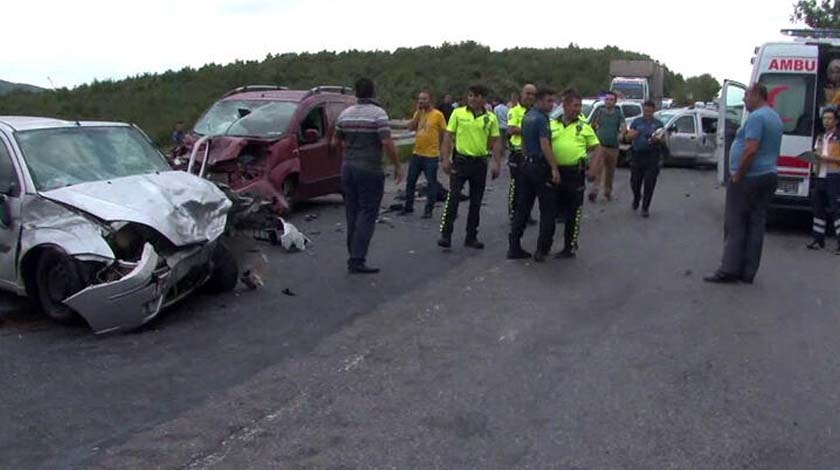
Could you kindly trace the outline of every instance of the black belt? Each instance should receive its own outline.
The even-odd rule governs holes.
[[[545,157],[541,155],[539,156],[528,155],[524,155],[524,161],[530,164],[547,163],[545,160]]]
[[[490,155],[476,156],[469,156],[465,155],[455,152],[453,160],[460,163],[473,163],[486,162]]]
[[[571,165],[558,165],[558,170],[561,171],[571,172],[572,171],[580,171],[585,170],[586,166],[586,162],[584,159],[580,159],[577,164]]]

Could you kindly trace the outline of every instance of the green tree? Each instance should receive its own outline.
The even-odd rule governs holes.
[[[794,11],[790,18],[792,22],[803,22],[813,28],[829,28],[840,29],[840,3],[836,0],[798,0],[794,5]]]
[[[704,74],[699,76],[691,77],[685,80],[684,91],[684,97],[680,97],[679,101],[689,104],[696,101],[701,101],[705,102],[712,101],[717,95],[721,88],[720,83],[713,77],[709,74]]]

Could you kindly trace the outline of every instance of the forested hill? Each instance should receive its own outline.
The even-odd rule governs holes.
[[[36,86],[25,84],[14,83],[2,80],[0,80],[0,96],[14,91],[23,91],[36,93],[44,90]]]
[[[141,126],[160,144],[166,145],[174,122],[182,120],[191,125],[207,107],[228,90],[246,84],[276,84],[296,88],[307,88],[317,85],[350,85],[360,76],[371,76],[377,84],[377,95],[393,117],[407,116],[413,106],[413,97],[419,88],[428,87],[437,94],[450,93],[457,97],[463,96],[469,83],[482,83],[491,87],[494,95],[507,96],[528,81],[560,88],[572,86],[585,94],[594,94],[609,86],[608,69],[611,59],[647,59],[647,56],[610,47],[603,49],[584,49],[574,45],[561,49],[512,49],[496,52],[474,42],[436,47],[402,48],[392,52],[364,52],[360,51],[270,55],[261,61],[239,61],[226,65],[209,64],[198,69],[189,68],[157,74],[147,74],[117,81],[100,81],[70,89],[51,90],[38,93],[14,92],[0,97],[0,114],[19,114],[53,116],[72,119],[102,119],[133,122]],[[668,71],[665,93],[678,99],[685,94],[685,79]]]

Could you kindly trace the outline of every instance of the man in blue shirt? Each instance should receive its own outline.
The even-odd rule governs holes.
[[[724,250],[721,265],[715,273],[704,278],[705,282],[722,283],[732,283],[740,281],[751,284],[759,268],[766,225],[767,210],[777,186],[777,163],[780,153],[782,137],[784,130],[779,114],[767,104],[768,91],[764,85],[756,84],[748,89],[744,100],[749,116],[743,126],[738,130],[730,151],[730,170],[732,177],[727,188],[724,233]]]
[[[652,101],[648,101],[643,104],[643,116],[633,121],[628,132],[628,137],[632,139],[631,159],[631,187],[633,194],[633,200],[632,207],[634,211],[638,209],[641,201],[642,205],[642,217],[649,217],[649,209],[660,169],[660,136],[657,131],[663,128],[664,124],[653,116],[655,105]]]
[[[540,215],[539,232],[537,249],[533,256],[536,262],[544,262],[550,251],[555,231],[556,205],[556,186],[560,181],[560,175],[552,150],[550,124],[548,114],[554,105],[556,92],[549,89],[541,89],[536,91],[536,101],[526,114],[521,125],[522,149],[523,158],[521,172],[517,184],[518,197],[513,219],[509,241],[508,259],[526,259],[532,255],[521,247],[521,239],[528,221],[535,199],[539,199]]]

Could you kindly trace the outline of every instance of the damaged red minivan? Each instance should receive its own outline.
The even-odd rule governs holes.
[[[289,90],[285,87],[253,85],[238,88],[227,93],[210,108],[196,123],[187,144],[189,151],[194,151],[196,165],[201,165],[207,159],[205,176],[214,181],[226,184],[236,193],[260,198],[269,203],[275,213],[284,214],[291,210],[295,202],[310,198],[341,192],[341,154],[332,144],[336,120],[342,111],[357,102],[350,87],[321,86],[306,90]]]

